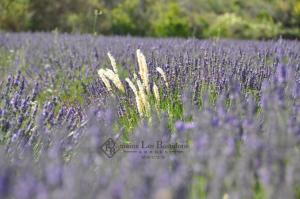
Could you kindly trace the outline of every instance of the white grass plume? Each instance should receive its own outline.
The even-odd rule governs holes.
[[[128,84],[129,86],[132,90],[135,95],[136,105],[137,103],[137,105],[138,112],[142,118],[143,116],[143,103],[141,98],[135,86],[132,81],[128,78],[125,79],[125,80]]]
[[[109,58],[114,72],[117,73],[118,73],[116,62],[115,58],[112,56],[110,52],[107,53],[107,54]]]
[[[106,69],[104,73],[104,75],[114,83],[114,84],[120,91],[125,92],[124,86],[123,85],[118,75],[119,74],[114,73],[114,71],[110,69]]]
[[[143,84],[146,89],[147,93],[150,93],[149,80],[148,75],[149,77],[148,69],[145,56],[144,55],[139,48],[136,52],[137,56],[138,63],[139,67],[139,73],[141,78],[143,82]]]
[[[134,84],[129,78],[125,78],[125,80],[128,84],[130,88],[131,88],[135,95],[139,94],[138,93],[136,88]]]
[[[104,69],[100,69],[96,72],[98,72],[98,74],[103,82],[107,90],[110,91],[112,90],[109,80],[107,79],[104,73],[105,73],[105,70]]]
[[[156,71],[160,74],[165,82],[165,84],[168,88],[169,87],[165,72],[164,72],[162,68],[158,67],[156,67]]]
[[[161,104],[160,103],[160,99],[159,92],[158,88],[154,82],[153,86],[152,90],[153,88],[153,92],[157,105]]]
[[[143,109],[146,115],[149,115],[150,111],[150,105],[148,99],[148,98],[145,92],[144,87],[140,80],[137,80],[137,82],[139,90],[139,95],[141,98],[143,105]]]
[[[146,116],[150,116],[151,107],[150,106],[149,96],[151,95],[149,80],[149,75],[148,68],[144,54],[143,54],[139,48],[136,52],[139,69],[139,76],[135,73],[133,73],[133,82],[130,78],[125,78],[125,82],[126,81],[133,92],[135,96],[136,104],[138,112],[141,117]],[[113,70],[109,69],[101,69],[97,71],[101,79],[104,83],[108,91],[111,91],[112,89],[110,80],[120,91],[125,92],[125,88],[122,83],[119,77],[115,58],[114,58],[109,51],[107,54],[110,60]],[[153,83],[152,92],[155,98],[155,104],[157,111],[159,111],[160,103],[160,98],[159,89],[155,83]],[[166,74],[162,68],[158,67],[157,66],[156,70],[160,75],[163,79],[167,88],[169,87],[167,79]],[[137,83],[137,86],[134,84]]]

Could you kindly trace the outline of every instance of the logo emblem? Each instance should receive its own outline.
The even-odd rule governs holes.
[[[101,147],[102,152],[109,158],[112,158],[116,153],[119,149],[119,148],[116,142],[111,138],[110,138],[108,139],[107,139]]]

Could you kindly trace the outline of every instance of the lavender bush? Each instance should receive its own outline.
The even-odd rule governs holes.
[[[96,37],[89,35],[73,35],[50,33],[0,33],[0,59],[0,154],[0,198],[30,199],[35,198],[111,198],[115,199],[128,198],[178,199],[185,198],[233,199],[252,198],[258,199],[271,198],[300,198],[300,43],[295,41],[242,41],[228,40],[214,41],[208,40],[160,39],[120,37]],[[155,84],[159,88],[160,104],[158,108],[152,102],[156,99],[149,95],[151,114],[147,117],[140,117],[134,101],[135,97],[125,80],[126,77],[133,79],[139,68],[136,56],[136,49],[141,49],[145,56],[149,72],[150,88]],[[189,147],[182,153],[167,153],[160,159],[144,159],[140,154],[118,151],[112,158],[108,158],[101,149],[107,138],[111,138],[120,145],[161,140],[163,144],[174,143],[187,143]],[[112,68],[107,52],[111,53],[116,61],[121,82],[125,86],[123,94],[114,86],[110,92],[96,72],[100,69]],[[156,70],[158,66],[165,72],[168,85]]]

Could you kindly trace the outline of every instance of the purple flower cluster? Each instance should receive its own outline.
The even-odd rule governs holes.
[[[189,198],[257,198],[300,198],[300,43],[282,40],[274,41],[241,41],[229,40],[217,41],[187,39],[160,39],[120,37],[96,37],[89,35],[77,35],[41,33],[0,33],[0,48],[19,52],[12,63],[10,74],[1,74],[0,97],[0,198],[40,199],[61,198],[111,198],[115,199],[132,198],[174,199]],[[145,53],[149,70],[149,74],[164,91],[161,100],[167,99],[170,94],[177,93],[182,99],[183,116],[171,124],[172,113],[168,112],[155,115],[149,120],[141,120],[124,139],[124,127],[118,123],[119,117],[126,111],[121,103],[124,96],[110,95],[97,75],[97,70],[102,67],[106,68],[111,66],[106,54],[109,50],[117,60],[120,70],[132,74],[138,68],[134,51],[139,48]],[[127,153],[119,149],[111,159],[106,157],[102,149],[103,145],[108,138],[112,138],[118,143],[134,144],[143,142],[156,143],[159,139],[163,144],[176,143],[186,143],[189,147],[181,153],[164,153],[161,159],[146,159],[136,153]],[[168,91],[155,70],[159,66],[165,71],[170,87]],[[69,103],[67,96],[73,96],[84,99],[83,103]],[[126,97],[133,99],[133,93],[126,92]]]

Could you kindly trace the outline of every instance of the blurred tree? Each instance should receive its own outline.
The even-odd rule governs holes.
[[[155,13],[157,14],[152,22],[153,31],[154,35],[159,36],[165,37],[172,36],[186,37],[191,35],[188,19],[184,14],[177,3],[176,2],[172,2],[168,4],[158,4],[156,9],[157,9]]]
[[[300,27],[300,0],[298,0],[295,4],[293,12],[295,17],[295,25],[299,27]]]
[[[30,0],[30,8],[29,8],[32,13],[32,15],[29,27],[32,30],[39,30],[50,31],[56,28],[63,31],[70,31],[70,27],[66,26],[67,24],[65,23],[67,18],[67,15],[71,13],[71,12],[75,12],[79,10],[80,0]],[[82,6],[86,5],[82,2]]]
[[[143,36],[147,34],[149,31],[150,6],[151,2],[150,0],[124,0],[124,1],[111,10],[111,15],[112,31],[117,34],[124,34],[139,35]]]
[[[32,14],[28,11],[29,1],[30,0],[1,0],[0,3],[0,29],[8,30],[13,31],[20,31],[26,29],[27,24],[31,15]]]
[[[240,17],[235,14],[231,13],[226,13],[223,15],[219,15],[214,22],[205,32],[205,36],[223,37],[228,38],[232,38],[237,36],[238,34],[240,38],[247,38],[246,32],[247,33],[249,32],[244,30],[246,30],[250,28],[249,26],[244,19]]]
[[[286,27],[292,27],[294,23],[293,16],[293,11],[296,1],[294,0],[277,0],[275,1],[274,2],[274,10],[276,14],[274,14],[273,18],[274,18],[276,22],[280,22],[282,24]]]

